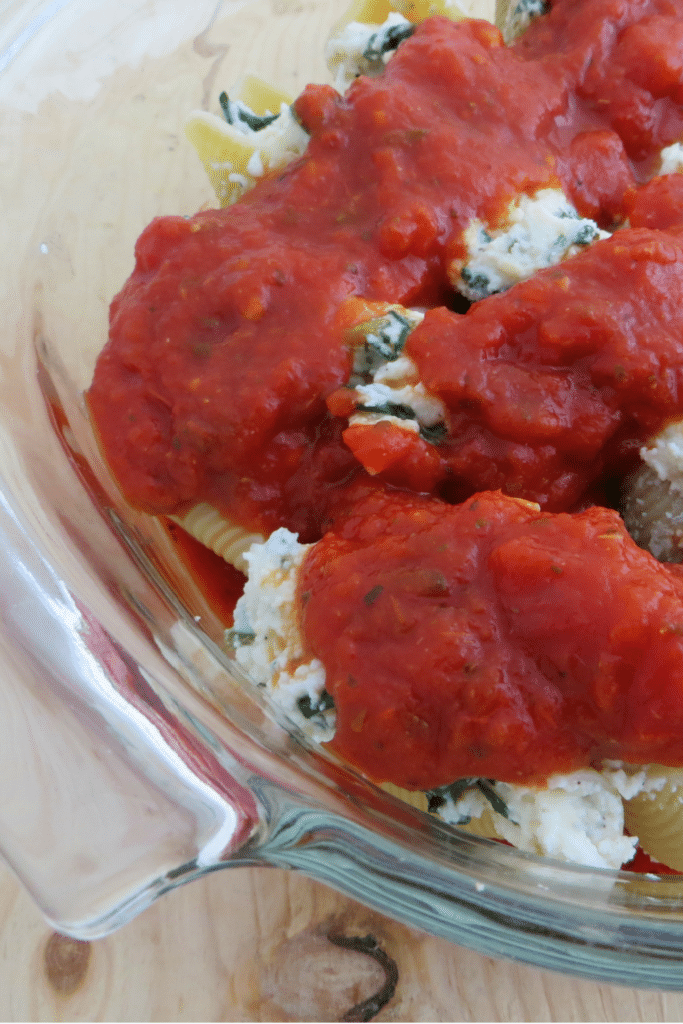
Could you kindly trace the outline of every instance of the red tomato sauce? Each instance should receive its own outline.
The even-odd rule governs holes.
[[[99,360],[88,398],[104,454],[128,501],[155,514],[178,512],[206,500],[243,525],[266,532],[284,524],[308,541],[318,538],[345,503],[348,483],[362,475],[356,445],[343,443],[344,421],[331,418],[324,400],[349,379],[350,358],[336,312],[349,295],[430,307],[451,301],[446,266],[463,252],[462,232],[473,217],[495,222],[513,198],[546,186],[563,186],[580,211],[608,226],[624,217],[626,198],[651,171],[657,151],[683,134],[679,70],[681,0],[560,0],[512,47],[504,47],[499,32],[485,21],[428,20],[397,50],[380,79],[359,78],[342,98],[327,86],[308,86],[294,107],[312,139],[303,158],[263,180],[230,209],[154,220],[137,241],[135,271],[111,306],[110,339]],[[440,461],[426,446],[400,454],[404,486],[433,489],[440,478]],[[457,466],[458,480],[477,488],[483,451],[475,445],[469,450],[476,469]],[[518,439],[522,454],[512,456],[510,489],[516,488],[527,435]],[[555,471],[562,456],[552,456],[541,471]],[[565,491],[576,496],[575,480]]]
[[[534,505],[494,493],[480,493],[458,507],[422,497],[376,492],[308,552],[299,579],[301,625],[308,649],[323,662],[338,716],[333,749],[377,780],[417,789],[433,789],[468,775],[517,783],[542,784],[550,774],[601,765],[603,759],[683,765],[683,580],[633,543],[616,511],[595,507],[573,515],[542,513]]]
[[[683,765],[683,570],[662,566],[630,541],[617,514],[599,506],[568,515],[635,464],[639,445],[682,411],[680,310],[683,304],[683,174],[655,178],[659,150],[683,136],[683,0],[552,0],[549,11],[509,48],[488,22],[430,19],[399,47],[379,79],[358,78],[343,98],[328,86],[309,86],[293,106],[311,141],[301,159],[267,176],[231,208],[155,219],[137,240],[135,270],[111,306],[109,340],[97,364],[88,400],[103,452],[128,501],[155,514],[179,513],[204,500],[246,527],[266,533],[285,525],[306,542],[324,538],[309,553],[300,580],[301,625],[309,650],[323,661],[339,718],[333,748],[373,778],[428,790],[468,775],[539,785],[549,776],[613,759]],[[619,234],[505,292],[479,301],[464,314],[448,280],[448,264],[466,256],[462,233],[475,217],[494,225],[514,199],[547,187],[562,188],[581,214]],[[426,386],[448,409],[448,434],[437,445],[386,422],[348,427],[349,298],[427,307],[406,348]],[[183,541],[183,556],[199,578],[217,579],[217,562]],[[227,620],[241,580],[211,590]]]
[[[639,461],[639,448],[669,420],[680,414],[683,385],[683,339],[679,312],[683,305],[683,233],[626,229],[501,294],[474,304],[463,317],[442,308],[429,311],[404,346],[428,391],[442,400],[448,411],[448,436],[435,448],[395,424],[356,425],[345,432],[346,441],[369,471],[405,488],[415,483],[401,445],[431,450],[431,459],[422,456],[423,486],[413,489],[432,490],[440,484],[452,500],[462,499],[474,490],[497,489],[534,501],[551,510],[565,510],[576,503],[595,479],[607,473],[623,475]]]
[[[633,191],[626,196],[626,211],[631,226],[664,229],[675,228],[683,225],[683,173],[661,175],[653,179],[641,188]]]

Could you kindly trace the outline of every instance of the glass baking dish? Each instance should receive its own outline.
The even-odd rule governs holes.
[[[190,109],[215,105],[216,94],[249,69],[295,95],[308,80],[326,80],[322,49],[330,27],[346,5],[331,0],[231,2],[38,0],[0,4],[0,170],[4,200],[0,388],[0,665],[0,850],[55,929],[89,940],[120,926],[170,888],[222,867],[255,864],[296,868],[398,919],[484,953],[631,986],[683,989],[683,884],[677,879],[560,865],[457,831],[380,791],[266,712],[221,646],[222,627],[160,522],[127,508],[103,465],[85,411],[83,393],[106,335],[108,303],[132,268],[134,240],[155,214],[190,213],[213,200],[200,163],[183,136],[182,123]]]

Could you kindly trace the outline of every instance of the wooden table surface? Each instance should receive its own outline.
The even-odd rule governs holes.
[[[55,936],[9,871],[0,867],[0,1019],[8,1021],[254,1021],[339,1019],[382,984],[383,972],[374,959],[332,944],[327,937],[331,932],[374,937],[398,968],[396,994],[372,1019],[392,1021],[587,1021],[675,1021],[683,1019],[683,995],[630,990],[567,978],[508,963],[494,961],[393,923],[304,877],[275,870],[241,868],[222,872],[169,894],[121,931],[90,945]],[[179,209],[177,197],[184,194],[187,205],[211,199],[195,156],[178,141],[182,112],[201,101],[200,85],[208,90],[228,53],[232,72],[242,58],[246,68],[259,71],[258,60],[268,63],[267,74],[295,89],[299,83],[286,77],[287,69],[308,53],[320,54],[332,16],[298,0],[262,0],[243,22],[253,32],[254,46],[235,47],[232,37],[198,40],[183,61],[174,56],[175,89],[160,93],[171,77],[160,60],[126,74],[137,76],[132,90],[122,70],[116,80],[131,103],[124,110],[127,126],[135,115],[143,143],[108,158],[112,167],[127,167],[141,206],[157,203],[147,172],[154,169],[169,210]],[[24,115],[27,152],[4,166],[3,190],[17,199],[8,215],[8,230],[30,237],[29,210],[38,222],[50,197],[50,177],[69,130],[69,109],[63,101],[57,117],[34,126],[31,114]],[[78,145],[90,154],[110,152],[94,134],[105,131],[99,112],[84,125],[75,119],[71,142],[76,170],[71,186],[80,203],[91,189],[86,174],[96,177],[88,160],[77,161]],[[114,209],[120,231],[132,240],[151,213]],[[264,37],[287,40],[287,47],[264,49]],[[19,275],[9,244],[4,271]],[[144,100],[157,115],[146,121]],[[91,217],[93,231],[105,217]],[[20,118],[10,111],[10,126]],[[78,263],[76,243],[70,257]],[[109,200],[97,194],[98,205]]]
[[[372,1019],[380,1021],[674,1021],[683,1020],[683,994],[634,990],[579,980],[487,958],[394,923],[302,876],[278,870],[240,868],[219,873],[169,894],[119,932],[89,945],[54,935],[10,872],[0,867],[0,1020],[11,1021],[336,1021],[382,985],[383,972],[369,957],[333,946],[325,936],[336,930],[348,935],[372,935],[398,966],[396,994]]]

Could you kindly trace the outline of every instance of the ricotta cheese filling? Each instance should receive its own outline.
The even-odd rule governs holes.
[[[461,826],[472,832],[503,839],[520,849],[556,859],[594,867],[617,868],[633,858],[638,840],[624,834],[624,801],[641,790],[645,773],[643,769],[631,777],[622,769],[607,769],[601,772],[586,768],[570,774],[550,776],[545,789],[533,788],[486,780],[483,786],[468,786],[460,796],[455,797],[447,790],[430,800],[435,812],[447,823]]]
[[[228,644],[234,648],[236,660],[256,685],[263,688],[271,702],[314,741],[322,742],[332,739],[335,729],[335,712],[325,689],[325,670],[320,660],[307,658],[298,625],[296,596],[297,572],[310,546],[299,544],[297,536],[286,529],[280,527],[263,543],[254,543],[244,556],[248,566],[248,575],[243,594],[236,605],[233,628],[227,634]]]
[[[508,44],[525,31],[533,20],[547,12],[549,4],[544,0],[512,0],[502,17],[500,26],[504,41]]]
[[[661,159],[658,174],[663,175],[673,173],[678,173],[683,171],[683,143],[677,142],[661,150]]]
[[[429,436],[430,431],[442,424],[445,433],[446,410],[442,402],[428,392],[420,380],[416,364],[407,356],[402,356],[395,361],[387,363],[376,370],[372,383],[356,385],[357,402],[356,412],[350,416],[349,423],[370,425],[381,420],[391,422],[402,428],[416,433],[425,432]]]
[[[267,171],[282,167],[303,154],[308,146],[309,136],[295,118],[289,105],[282,102],[279,112],[261,117],[240,101],[231,101],[226,98],[223,108],[231,113],[232,120],[228,121],[211,112],[199,110],[192,113],[191,120],[194,125],[204,126],[212,133],[229,141],[237,142],[239,154],[246,143],[253,150],[244,168],[233,160],[213,161],[210,168],[215,172],[227,172],[228,180],[240,186],[242,191],[252,187]]]
[[[347,23],[340,33],[328,40],[325,51],[326,62],[334,81],[334,85],[338,92],[343,93],[355,78],[361,74],[375,76],[380,73],[398,45],[414,31],[415,26],[398,12],[391,12],[382,24],[370,24],[354,21]]]
[[[492,226],[475,218],[464,231],[463,242],[467,250],[467,258],[452,260],[448,269],[449,279],[454,289],[471,301],[479,300],[529,278],[542,269],[560,262],[598,239],[609,237],[609,233],[599,229],[594,221],[581,217],[560,189],[541,189],[532,196],[522,195],[509,204],[506,216],[500,223]]]
[[[349,424],[371,425],[380,421],[388,421],[403,429],[429,436],[441,427],[445,433],[446,409],[442,402],[428,391],[419,379],[419,373],[415,364],[402,350],[410,333],[425,316],[421,311],[397,307],[369,322],[360,343],[354,347],[353,375],[350,383],[355,394],[356,410],[349,418]]]
[[[289,105],[283,103],[278,114],[268,123],[261,127],[252,127],[248,119],[238,118],[233,123],[234,127],[244,136],[254,143],[256,148],[247,166],[248,174],[254,178],[262,177],[266,170],[283,166],[304,153],[308,144],[309,136],[295,118]]]

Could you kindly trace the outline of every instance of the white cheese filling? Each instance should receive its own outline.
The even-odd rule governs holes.
[[[508,44],[525,31],[533,20],[547,12],[548,6],[547,0],[511,0],[501,19],[500,27],[504,40]]]
[[[236,660],[254,682],[265,689],[271,700],[313,740],[323,742],[332,738],[335,728],[335,711],[324,707],[325,670],[321,662],[306,656],[298,623],[296,592],[298,570],[311,545],[300,545],[296,535],[281,527],[263,543],[255,543],[244,555],[249,569],[244,591],[236,606],[233,629],[228,632],[228,638],[234,648]]]
[[[404,429],[419,433],[421,428],[430,428],[446,421],[446,408],[439,399],[429,393],[419,379],[417,367],[409,357],[402,356],[395,361],[385,364],[376,370],[371,383],[357,385],[355,389],[357,397],[357,410],[349,419],[350,424],[360,424],[370,425],[381,420],[392,422]]]
[[[230,180],[246,188],[268,171],[282,167],[303,154],[308,146],[309,136],[295,118],[289,105],[283,102],[277,117],[270,123],[254,130],[247,122],[237,118],[230,124],[217,115],[206,111],[194,111],[192,117],[194,121],[203,121],[210,129],[239,143],[253,145],[254,149],[246,167],[247,175],[242,174],[231,161],[211,163],[214,171],[226,170],[230,172]],[[242,103],[238,105],[247,110]]]
[[[683,143],[677,142],[661,150],[660,158],[660,166],[658,172],[659,176],[672,173],[678,173],[683,171]]]
[[[502,222],[492,226],[475,218],[464,232],[463,239],[468,254],[466,259],[453,260],[447,270],[452,287],[473,302],[504,290],[521,281],[528,279],[541,269],[559,263],[598,239],[609,237],[609,233],[601,230],[594,221],[580,216],[560,189],[541,189],[532,196],[523,195],[512,201]]]
[[[630,798],[643,788],[646,771],[640,770],[634,775],[628,775],[621,769],[607,769],[601,772],[590,769],[549,777],[546,788],[540,789],[499,782],[490,783],[484,788],[492,790],[494,802],[505,809],[505,814],[496,811],[483,791],[475,785],[455,801],[446,794],[444,802],[435,812],[447,823],[464,825],[474,832],[504,839],[519,849],[556,859],[596,867],[617,869],[634,857],[638,839],[624,835],[624,814],[623,799]]]
[[[447,412],[442,402],[428,391],[419,379],[418,369],[412,360],[402,353],[408,334],[425,317],[422,312],[401,307],[394,307],[385,314],[369,322],[361,344],[354,349],[354,375],[351,382],[355,393],[356,410],[349,418],[349,424],[371,425],[380,421],[388,421],[403,429],[417,433],[443,425],[444,434]]]
[[[281,167],[302,155],[308,146],[309,136],[295,118],[289,105],[282,103],[278,117],[271,123],[255,131],[242,121],[236,122],[234,126],[257,147],[247,165],[247,173],[255,178],[262,176],[266,170]]]
[[[339,34],[329,39],[325,51],[326,62],[334,81],[334,85],[338,92],[343,93],[351,82],[361,74],[376,76],[381,72],[396,47],[389,48],[393,36],[400,36],[412,29],[411,23],[399,13],[391,12],[382,24],[368,24],[354,21],[347,23]]]

